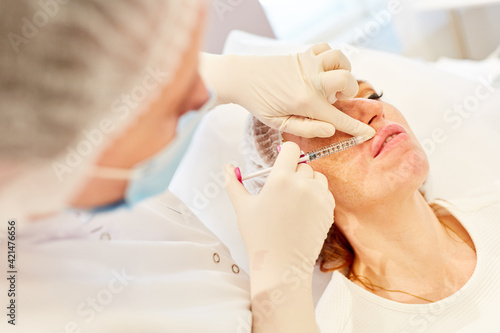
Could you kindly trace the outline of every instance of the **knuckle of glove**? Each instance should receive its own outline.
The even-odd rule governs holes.
[[[337,62],[338,66],[339,68],[340,66],[341,59],[345,56],[344,55],[340,50],[336,49],[330,51],[330,54],[335,61]]]
[[[310,108],[312,101],[312,94],[311,94],[306,90],[302,90],[301,92],[297,93],[297,95],[295,99],[295,110],[300,113]]]
[[[283,183],[282,189],[284,193],[289,193],[287,194],[293,196],[300,200],[304,200],[308,201],[311,200],[315,200],[316,194],[315,189],[314,191],[314,186],[311,186],[311,182],[307,179],[302,177],[291,177],[293,178],[288,177]]]
[[[345,70],[337,70],[336,75],[337,75],[337,79],[342,82],[344,86],[347,86],[348,83],[350,79],[351,81],[352,74],[349,72]]]
[[[276,170],[273,175],[272,180],[272,184],[276,185],[274,186],[282,187],[287,185],[289,177],[289,173],[280,170]]]
[[[304,195],[309,195],[313,193],[310,182],[308,182],[308,180],[303,178],[299,178],[295,184],[297,192],[298,191]]]

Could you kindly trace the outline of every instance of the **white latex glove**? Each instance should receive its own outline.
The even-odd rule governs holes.
[[[372,127],[350,117],[333,106],[336,101],[354,97],[358,91],[357,80],[350,74],[351,66],[349,61],[343,53],[337,50],[332,50],[328,44],[324,43],[314,46],[303,53],[279,56],[218,55],[201,54],[201,73],[208,86],[214,90],[220,104],[233,103],[241,105],[265,124],[276,129],[306,138],[317,137],[331,137],[336,129],[354,136],[376,134]]]
[[[227,190],[237,216],[239,228],[249,256],[252,297],[282,283],[284,274],[294,275],[293,267],[297,267],[302,273],[303,287],[307,288],[313,273],[314,266],[333,221],[335,201],[328,187],[327,179],[323,174],[316,172],[307,164],[297,165],[300,155],[300,149],[294,142],[285,143],[261,192],[257,195],[251,195],[237,179],[231,166],[227,168],[228,177]]]

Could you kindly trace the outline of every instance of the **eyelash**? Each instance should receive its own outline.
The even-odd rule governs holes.
[[[375,93],[371,94],[368,98],[369,99],[377,100],[381,98],[383,96],[383,92],[379,93],[381,94]]]

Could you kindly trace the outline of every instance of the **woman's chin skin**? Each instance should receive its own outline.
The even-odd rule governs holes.
[[[354,212],[372,209],[376,206],[381,205],[386,205],[391,202],[397,202],[402,199],[414,195],[425,181],[429,172],[429,166],[426,154],[418,150],[413,149],[407,151],[402,155],[389,167],[381,169],[374,167],[369,168],[369,171],[363,168],[362,163],[356,163],[355,158],[350,167],[340,168],[334,168],[330,167],[326,164],[311,167],[316,170],[325,174],[329,182],[329,188],[333,195],[336,201],[336,207],[342,207],[347,211]]]

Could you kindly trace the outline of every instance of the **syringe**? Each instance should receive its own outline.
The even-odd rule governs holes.
[[[353,137],[349,139],[341,141],[335,143],[310,152],[306,153],[299,159],[298,164],[305,163],[316,160],[353,147],[362,143],[374,137],[369,135],[365,135],[363,136]],[[264,175],[272,171],[272,167],[264,169],[258,171],[242,177],[240,169],[236,167],[235,172],[237,177],[240,182],[253,178]]]

